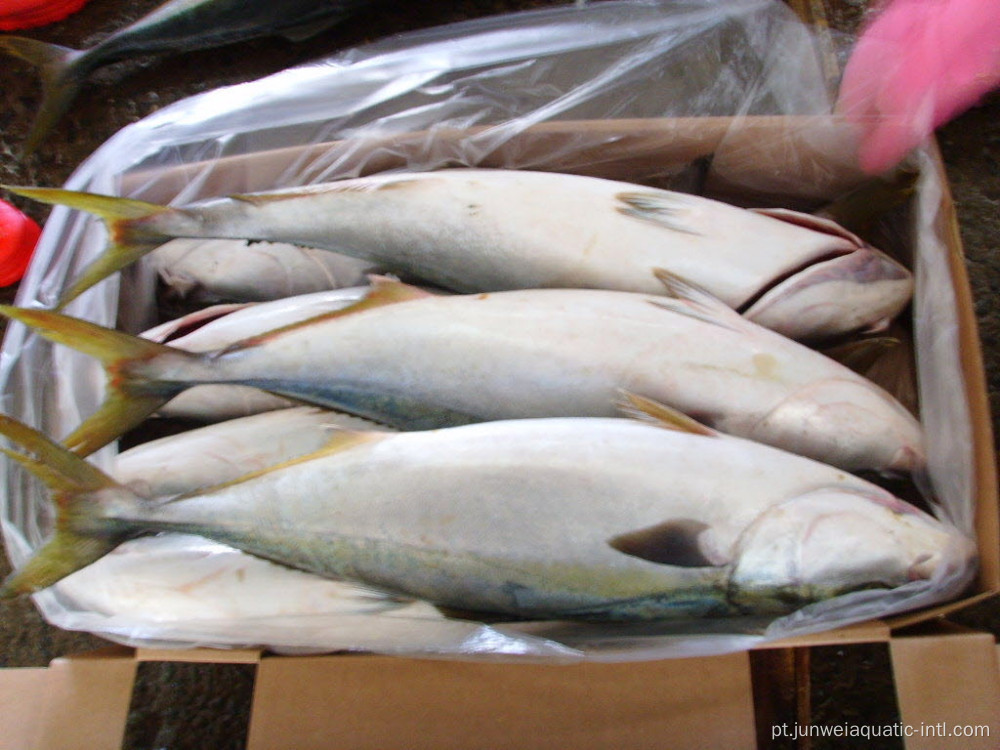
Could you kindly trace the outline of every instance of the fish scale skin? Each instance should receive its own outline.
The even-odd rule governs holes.
[[[625,419],[498,421],[436,432],[387,434],[342,451],[292,463],[244,480],[156,506],[120,506],[105,520],[134,531],[186,531],[232,545],[260,556],[330,577],[345,578],[447,606],[531,616],[581,616],[598,619],[649,619],[736,611],[725,602],[728,566],[684,568],[649,562],[615,550],[609,539],[676,518],[698,521],[711,530],[711,544],[721,556],[733,555],[743,531],[768,509],[820,488],[872,495],[881,505],[894,500],[888,493],[842,471],[743,440],[678,433]],[[764,592],[758,594],[762,610],[774,608]]]
[[[547,416],[617,416],[621,390],[632,391],[708,421],[722,431],[747,436],[849,468],[886,468],[899,449],[921,445],[921,428],[898,404],[868,381],[831,360],[727,312],[701,320],[657,305],[658,297],[593,290],[528,290],[478,295],[427,297],[313,322],[263,338],[259,344],[209,355],[201,360],[179,359],[167,370],[156,360],[138,366],[135,374],[178,382],[256,384],[407,430],[487,420]],[[864,406],[861,414],[844,415],[852,397]],[[822,394],[835,387],[837,404],[822,403]]]
[[[660,266],[709,290],[733,308],[742,304],[766,284],[814,258],[855,249],[842,239],[718,202],[596,178],[523,171],[462,169],[410,174],[391,174],[188,205],[143,221],[169,236],[247,238],[319,247],[361,257],[459,292],[521,288],[583,286],[659,294],[664,290],[652,272]],[[670,212],[647,208],[653,202],[671,204]],[[636,210],[637,195],[648,197]]]

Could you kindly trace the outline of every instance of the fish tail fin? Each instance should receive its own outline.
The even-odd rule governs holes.
[[[87,267],[62,295],[56,309],[63,309],[68,303],[99,282],[137,260],[173,237],[156,231],[142,224],[142,220],[171,209],[167,206],[131,199],[56,188],[46,188],[2,186],[12,193],[41,202],[85,211],[99,217],[106,225],[110,238],[106,250]]]
[[[134,370],[157,357],[168,357],[177,362],[198,360],[196,355],[112,329],[50,311],[0,306],[0,315],[23,323],[39,335],[55,343],[62,344],[101,360],[108,375],[108,394],[103,404],[63,442],[76,455],[85,456],[111,442],[138,424],[168,400],[192,384],[185,382],[165,382]]]
[[[55,533],[22,567],[10,574],[0,587],[0,599],[8,599],[42,590],[102,557],[121,543],[130,533],[104,520],[101,513],[101,499],[109,490],[125,501],[137,499],[133,494],[95,467],[34,429],[9,417],[0,415],[0,433],[27,452],[0,448],[1,452],[18,463],[48,486],[56,510]]]
[[[37,113],[23,147],[24,154],[29,155],[36,149],[67,110],[81,88],[91,68],[76,63],[85,53],[81,51],[19,36],[2,36],[0,40],[0,50],[27,62],[37,69],[42,85],[42,99]]]

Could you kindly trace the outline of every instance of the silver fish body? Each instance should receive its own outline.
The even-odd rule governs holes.
[[[555,289],[440,296],[384,279],[357,305],[248,339],[221,350],[191,354],[47,311],[2,308],[3,314],[31,325],[39,334],[102,357],[112,377],[106,403],[65,441],[82,455],[101,446],[186,388],[206,384],[247,385],[409,430],[502,419],[554,416],[616,416],[623,389],[664,403],[722,431],[760,441],[846,468],[904,471],[923,468],[923,435],[919,423],[889,394],[847,368],[802,345],[752,323],[708,297],[673,298],[599,290]]]
[[[384,430],[380,426],[352,416],[315,407],[297,406],[217,423],[139,444],[117,455],[112,473],[114,478],[143,496],[165,498],[228,482],[248,473],[265,469],[282,462],[319,450],[342,430]]]
[[[907,470],[923,465],[922,431],[916,420],[887,393],[845,367],[801,345],[751,323],[719,305],[600,290],[527,290],[478,295],[420,297],[315,319],[197,359],[162,357],[136,364],[134,374],[143,379],[195,384],[212,382],[248,385],[342,410],[407,430],[488,420],[548,416],[617,416],[620,391],[626,390],[660,401],[724,432],[753,439],[850,469]]]
[[[579,287],[662,294],[656,271],[661,269],[707,291],[751,318],[796,338],[818,339],[861,329],[879,329],[905,306],[912,294],[912,276],[905,268],[828,220],[788,211],[751,211],[700,197],[592,177],[514,170],[456,169],[422,173],[393,173],[168,207],[62,190],[16,189],[23,196],[97,212],[107,223],[116,243],[90,266],[63,296],[63,304],[136,257],[137,248],[152,247],[174,238],[232,238],[283,242],[325,249],[360,258],[393,273],[457,292]]]
[[[496,422],[420,433],[358,434],[342,445],[236,481],[154,506],[121,492],[102,495],[85,524],[110,535],[162,530],[194,533],[318,575],[353,581],[448,607],[526,617],[638,620],[781,613],[809,602],[866,587],[892,587],[937,576],[957,575],[969,565],[973,548],[961,535],[875,486],[836,469],[751,442],[720,435],[696,435],[623,419],[551,419]]]

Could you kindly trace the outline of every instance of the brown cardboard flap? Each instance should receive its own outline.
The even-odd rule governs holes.
[[[997,648],[992,635],[983,633],[952,634],[894,638],[889,644],[902,723],[911,735],[904,740],[907,750],[935,750],[942,747],[981,748],[996,748],[1000,739],[1000,669],[998,665]]]
[[[250,750],[293,747],[299,750],[338,748],[385,750],[392,748],[446,750],[450,748],[575,748],[745,748],[755,748],[754,712],[747,653],[708,658],[615,664],[544,665],[424,660],[369,656],[263,658],[258,670],[248,744]]]
[[[37,747],[37,737],[45,717],[41,708],[44,704],[48,685],[48,670],[44,668],[19,668],[0,670],[0,716],[4,717],[3,728],[0,732],[0,750],[21,750]]]
[[[935,607],[888,618],[887,623],[893,631],[905,629],[917,624],[937,620],[955,612],[978,605],[987,600],[997,596],[996,591],[989,591],[970,596]]]
[[[135,652],[135,661],[165,662],[208,663],[255,664],[260,661],[261,651],[254,649],[173,649],[138,648]]]
[[[78,656],[55,659],[48,668],[0,670],[0,709],[5,720],[0,739],[0,748],[15,750],[118,750],[122,743],[136,667],[130,649],[111,648]]]
[[[888,641],[890,637],[890,628],[887,622],[876,620],[843,627],[833,630],[765,642],[755,649],[772,649],[837,645],[860,643],[883,642]]]

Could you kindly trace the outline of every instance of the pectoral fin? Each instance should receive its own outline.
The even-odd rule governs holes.
[[[608,540],[608,544],[619,552],[655,563],[686,568],[713,567],[724,565],[725,561],[710,559],[701,542],[702,535],[710,530],[708,525],[694,519],[673,519],[661,524],[616,536]]]
[[[733,330],[738,330],[740,324],[744,322],[738,313],[709,292],[671,272],[661,268],[654,268],[653,273],[665,288],[665,297],[651,300],[652,304],[675,313],[684,315],[706,323]]]
[[[619,193],[615,196],[619,203],[617,210],[622,214],[645,221],[652,222],[672,231],[693,235],[702,234],[694,226],[684,221],[684,213],[687,208],[683,195],[666,192],[644,192],[636,191]]]
[[[667,429],[710,437],[717,437],[719,433],[693,418],[667,405],[637,394],[622,390],[620,394],[619,409],[628,416]]]

